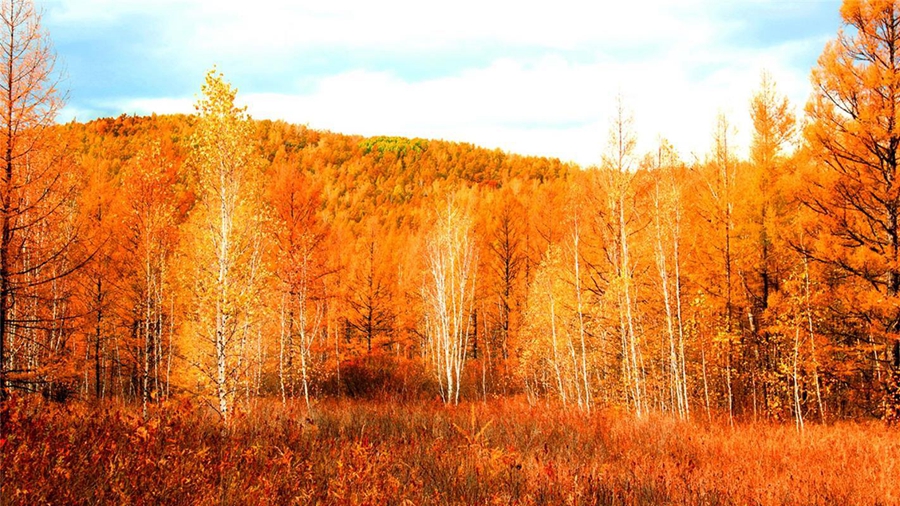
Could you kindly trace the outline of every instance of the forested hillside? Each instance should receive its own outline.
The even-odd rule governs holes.
[[[246,137],[238,143],[245,148],[251,169],[241,176],[247,183],[247,219],[253,222],[254,265],[253,294],[242,304],[253,307],[254,319],[243,322],[246,341],[234,359],[252,364],[254,393],[287,394],[304,381],[298,361],[309,361],[305,378],[319,388],[344,362],[368,356],[410,358],[421,353],[421,315],[412,309],[421,305],[421,265],[427,260],[409,252],[435,219],[434,209],[447,205],[459,194],[483,195],[533,195],[544,190],[543,180],[559,186],[575,168],[556,161],[515,156],[456,143],[390,138],[362,139],[266,121],[246,123]],[[197,120],[189,116],[123,117],[57,127],[56,135],[64,138],[72,168],[71,207],[79,211],[71,262],[85,265],[66,280],[73,288],[54,287],[60,299],[49,296],[68,314],[59,317],[63,348],[51,355],[46,347],[30,348],[37,355],[16,354],[11,357],[53,364],[54,375],[29,371],[10,378],[18,384],[84,394],[141,399],[145,372],[151,375],[147,395],[156,398],[172,389],[194,391],[186,382],[195,375],[184,353],[195,345],[187,336],[196,274],[188,271],[197,240],[203,240],[204,226],[190,221],[201,212],[203,188],[192,150],[197,137]],[[310,336],[303,346],[296,340],[301,332]],[[300,319],[313,327],[299,330]]]
[[[83,123],[54,124],[62,100],[54,76],[55,57],[30,2],[12,1],[4,12],[10,32],[5,100],[0,267],[0,390],[40,391],[54,398],[118,398],[144,406],[178,395],[208,400],[225,420],[232,406],[264,395],[280,398],[368,395],[440,397],[446,402],[521,394],[533,402],[551,398],[572,409],[619,406],[639,414],[655,411],[704,417],[787,419],[892,416],[898,403],[900,254],[896,110],[895,6],[873,2],[848,2],[841,11],[847,30],[827,45],[812,75],[815,91],[800,116],[765,72],[744,113],[752,119],[752,141],[745,157],[734,146],[734,129],[724,114],[711,130],[708,154],[684,161],[665,139],[647,153],[638,151],[630,113],[620,100],[597,166],[584,167],[440,140],[350,136],[248,117],[234,89],[219,71],[209,71],[192,115],[106,118]]]
[[[870,183],[867,145],[848,155],[832,146],[848,133],[832,129],[824,99],[813,102],[805,131],[768,75],[747,105],[755,128],[749,157],[741,159],[731,146],[732,129],[724,116],[712,133],[708,156],[684,162],[664,140],[652,154],[637,153],[627,110],[614,117],[601,165],[581,167],[438,140],[346,136],[278,122],[251,120],[233,106],[234,92],[219,74],[209,74],[200,116],[122,117],[54,127],[51,133],[63,147],[65,209],[42,221],[50,232],[28,239],[68,242],[58,260],[73,272],[17,293],[11,311],[21,321],[42,321],[7,337],[6,379],[11,387],[85,398],[119,398],[148,404],[176,395],[213,399],[224,418],[230,406],[260,396],[316,398],[337,395],[441,396],[446,402],[522,393],[534,402],[547,397],[578,410],[621,405],[637,413],[660,411],[684,416],[792,419],[891,415],[895,393],[896,291],[889,239],[891,208],[877,192],[890,193],[891,185]],[[862,117],[850,120],[861,129],[872,126]]]

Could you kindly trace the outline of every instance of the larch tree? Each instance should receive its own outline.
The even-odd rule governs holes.
[[[524,273],[524,266],[526,259],[525,245],[526,223],[523,218],[526,214],[524,208],[512,190],[505,186],[499,193],[496,204],[499,209],[491,214],[492,218],[490,225],[487,266],[493,282],[493,289],[497,307],[497,324],[499,332],[499,346],[502,360],[507,360],[510,355],[509,349],[516,319],[520,296],[518,292]]]
[[[753,125],[748,171],[755,184],[751,197],[741,199],[748,208],[743,216],[736,219],[741,221],[746,243],[738,262],[748,300],[749,331],[744,356],[753,399],[754,413],[758,412],[758,392],[762,393],[762,405],[766,415],[773,415],[785,403],[779,394],[786,391],[783,384],[786,379],[782,357],[788,334],[773,332],[773,326],[778,315],[778,308],[771,308],[770,299],[779,291],[789,269],[785,236],[789,226],[790,206],[781,189],[789,164],[788,151],[794,139],[796,120],[787,98],[779,94],[771,76],[764,72],[758,89],[750,101],[750,114]]]
[[[40,288],[47,297],[59,296],[58,285],[47,287],[71,273],[79,264],[69,263],[68,252],[77,235],[70,226],[67,233],[60,237],[56,224],[66,220],[65,213],[70,210],[71,188],[64,169],[56,135],[50,128],[64,102],[64,96],[58,89],[59,77],[55,70],[56,58],[48,36],[41,26],[41,13],[36,10],[31,0],[3,0],[0,6],[0,142],[2,146],[2,160],[0,170],[0,399],[6,396],[12,374],[19,385],[32,387],[41,379],[28,376],[42,364],[32,350],[43,347],[43,354],[52,354],[62,349],[63,338],[59,333],[58,305],[46,299],[39,301],[36,293]],[[54,309],[48,314],[36,314],[42,307]]]
[[[87,320],[84,325],[85,348],[85,361],[93,363],[93,394],[98,399],[109,394],[104,373],[111,366],[107,351],[107,345],[116,325],[115,318],[118,287],[117,282],[122,276],[122,263],[117,251],[119,244],[114,229],[122,220],[116,208],[121,201],[116,194],[116,183],[111,164],[82,159],[82,164],[91,164],[91,169],[80,195],[79,209],[92,244],[84,246],[89,249],[82,253],[93,255],[92,261],[88,262],[78,275],[83,309]],[[85,380],[85,390],[90,382]]]
[[[516,341],[523,322],[522,310],[525,302],[525,291],[526,235],[528,227],[526,210],[522,203],[523,191],[521,181],[514,180],[494,191],[486,191],[476,205],[475,216],[477,216],[475,227],[479,243],[477,247],[479,260],[478,285],[476,292],[476,311],[473,315],[473,327],[477,327],[473,334],[472,345],[472,358],[477,359],[481,370],[483,395],[490,389],[508,390],[514,366]]]
[[[347,301],[350,311],[348,323],[365,341],[366,351],[369,355],[375,350],[390,347],[392,343],[391,335],[394,331],[393,284],[392,274],[395,267],[389,253],[385,248],[387,231],[372,224],[368,232],[361,239],[358,249],[356,268],[351,276],[350,294]]]
[[[190,219],[192,241],[187,243],[195,271],[192,278],[194,296],[192,322],[195,350],[191,360],[205,378],[212,383],[218,412],[224,421],[228,422],[229,408],[245,365],[240,356],[253,318],[261,276],[261,236],[263,217],[259,176],[260,166],[254,150],[251,133],[252,126],[244,108],[235,106],[236,90],[214,69],[207,74],[202,90],[203,96],[196,105],[198,119],[189,162],[195,171],[197,200]]]
[[[873,372],[889,366],[893,371],[893,384],[886,393],[897,390],[900,367],[900,212],[900,184],[898,170],[900,143],[900,3],[889,0],[845,0],[840,11],[844,27],[826,46],[812,74],[814,92],[807,106],[809,121],[805,134],[820,172],[805,200],[818,218],[808,232],[818,240],[804,251],[809,257],[825,264],[843,277],[841,319],[858,322],[857,342],[864,344],[873,362],[867,368]],[[879,376],[871,373],[869,381]]]
[[[750,102],[750,113],[753,124],[752,140],[750,150],[750,161],[757,174],[759,195],[761,199],[755,219],[759,228],[758,243],[758,265],[756,269],[760,286],[755,296],[757,304],[762,310],[768,307],[768,298],[771,292],[777,288],[779,273],[776,255],[774,249],[778,243],[777,238],[785,212],[776,192],[779,179],[786,163],[785,155],[794,137],[796,126],[796,120],[787,98],[778,93],[774,82],[770,74],[763,72],[760,85]]]
[[[295,394],[296,373],[299,369],[299,382],[307,407],[310,407],[309,390],[313,346],[325,327],[325,299],[323,279],[330,271],[326,268],[324,246],[327,231],[318,216],[319,192],[309,184],[297,167],[281,163],[276,167],[269,191],[269,202],[274,215],[273,236],[277,258],[275,262],[275,272],[280,282],[280,290],[282,295],[281,328],[279,347],[279,375],[283,400]]]

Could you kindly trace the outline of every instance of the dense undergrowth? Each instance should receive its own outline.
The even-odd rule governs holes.
[[[0,504],[641,504],[900,504],[895,478],[900,475],[900,440],[896,429],[879,423],[843,423],[827,426],[808,426],[801,435],[791,426],[755,424],[724,425],[681,422],[655,415],[641,419],[611,411],[586,415],[564,413],[557,407],[503,400],[450,407],[425,402],[400,404],[371,401],[324,401],[308,415],[304,407],[263,401],[224,427],[214,415],[187,402],[163,405],[144,420],[137,411],[121,405],[50,404],[35,398],[17,398],[3,407],[4,432],[0,442]]]

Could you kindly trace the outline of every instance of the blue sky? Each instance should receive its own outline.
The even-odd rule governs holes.
[[[809,93],[809,73],[826,41],[834,37],[840,24],[837,0],[652,0],[617,2],[561,0],[550,2],[469,0],[435,3],[412,0],[247,1],[200,0],[36,0],[67,76],[70,100],[60,119],[191,111],[206,71],[215,64],[239,90],[238,98],[256,118],[277,118],[339,132],[368,135],[401,135],[464,141],[520,153],[552,156],[586,165],[599,162],[618,94],[634,117],[640,148],[649,149],[661,136],[670,140],[686,159],[707,153],[717,115],[724,112],[737,127],[737,144],[746,147],[749,141],[748,102],[766,69],[800,112]]]

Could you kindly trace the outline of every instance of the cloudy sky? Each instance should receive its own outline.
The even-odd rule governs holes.
[[[338,132],[368,135],[395,135],[464,141],[512,152],[552,156],[586,165],[597,163],[604,149],[610,120],[618,94],[632,112],[641,147],[648,149],[660,136],[669,139],[686,159],[707,153],[717,113],[725,113],[737,127],[739,145],[749,143],[748,103],[764,69],[771,73],[780,89],[801,112],[809,92],[809,73],[827,40],[834,37],[840,24],[838,0],[577,0],[529,1],[459,0],[436,2],[417,0],[252,0],[37,0],[65,72],[71,99],[60,120],[131,114],[191,112],[206,71],[215,64],[239,90],[238,96],[255,118],[276,118]]]

